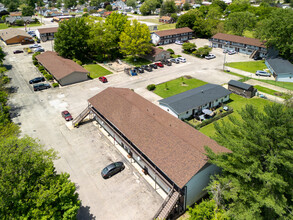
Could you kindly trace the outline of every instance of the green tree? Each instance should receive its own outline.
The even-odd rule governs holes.
[[[170,14],[172,15],[170,16],[174,22],[177,22],[178,18],[178,15],[176,13],[172,13],[174,14]]]
[[[80,5],[84,5],[85,4],[85,0],[78,0],[78,4]]]
[[[270,17],[262,21],[258,26],[256,30],[257,37],[262,40],[266,41],[266,45],[269,47],[274,47],[279,50],[279,54],[293,62],[293,34],[292,36],[293,30],[293,11],[289,9],[275,9],[270,16]]]
[[[112,4],[111,6],[110,4],[106,6],[105,10],[110,11],[112,11]]]
[[[202,57],[206,56],[211,52],[212,48],[211,48],[206,45],[203,47],[201,47],[197,49],[197,50],[193,52],[194,55],[198,57]]]
[[[167,0],[163,2],[161,6],[160,12],[160,16],[168,15],[172,15],[170,14],[177,12],[177,8],[174,0]]]
[[[34,8],[33,8],[30,6],[26,6],[22,8],[22,15],[25,16],[32,16],[34,13]]]
[[[121,49],[121,52],[127,55],[137,56],[144,55],[150,52],[151,51],[151,47],[150,40],[151,42],[150,36],[150,32],[147,26],[147,25],[139,23],[137,20],[133,20],[132,26],[130,22],[131,21],[128,21],[124,30],[125,31],[121,33],[119,45]]]
[[[183,4],[183,9],[186,11],[188,11],[191,7],[190,3],[186,2]]]
[[[127,0],[126,2],[127,6],[130,6],[134,8],[136,7],[136,0]]]
[[[75,7],[77,5],[77,1],[75,0],[63,0],[64,2],[64,7],[67,8]]]
[[[230,219],[226,216],[225,215],[225,211],[217,206],[216,201],[212,199],[210,200],[204,200],[194,206],[194,208],[189,207],[188,210],[188,212],[190,216],[188,219],[189,220],[219,220]]]
[[[16,11],[19,5],[20,4],[18,4],[15,2],[10,2],[8,5],[8,10],[9,12],[13,12]]]
[[[196,51],[196,45],[193,43],[183,43],[182,48],[185,52],[190,53],[194,51],[195,49]]]
[[[1,46],[0,49],[0,64],[2,67],[3,62],[5,59],[6,54],[5,53],[2,48]],[[0,74],[1,76],[2,74],[2,70]]]
[[[157,0],[146,0],[142,5],[140,8],[140,12],[144,15],[148,15],[152,13],[154,13],[154,12],[156,9],[158,2]]]
[[[82,18],[75,18],[65,21],[61,22],[59,25],[58,31],[55,35],[55,40],[54,48],[57,53],[62,56],[68,58],[72,59],[75,58],[79,60],[84,61],[85,60],[88,53],[89,48],[88,47],[87,41],[89,38],[89,32],[90,28],[88,24],[85,22],[85,18],[81,17]]]
[[[0,141],[0,149],[1,161],[5,161],[5,163],[0,163],[0,211],[2,219],[75,219],[80,205],[76,191],[75,184],[69,180],[69,175],[63,173],[57,174],[54,167],[53,160],[56,159],[56,154],[51,150],[46,151],[35,141],[31,138],[27,137],[18,140],[15,136]]]
[[[203,13],[196,9],[193,9],[184,14],[179,17],[177,22],[176,24],[176,28],[188,27],[192,29],[194,25],[194,23],[198,16],[199,17],[203,17]]]
[[[127,22],[127,17],[125,15],[117,13],[118,12],[114,12],[105,19],[105,24],[106,26],[110,25],[114,27],[117,32],[118,30],[118,34],[120,35],[124,30],[125,26]],[[119,36],[117,37],[119,38]]]
[[[210,6],[213,6],[211,7],[215,6],[219,6],[223,12],[225,9],[226,9],[228,5],[223,1],[219,0],[214,0]]]
[[[216,165],[222,169],[222,174],[217,176],[215,180],[209,185],[209,190],[212,194],[218,206],[226,209],[228,215],[234,219],[291,219],[293,208],[293,192],[292,188],[293,180],[293,109],[279,104],[268,104],[262,110],[250,105],[245,106],[239,113],[241,118],[229,117],[229,122],[215,123],[216,134],[214,138],[221,145],[226,147],[233,152],[229,154],[223,154],[217,155],[207,148],[207,155],[210,159],[210,162]]]
[[[251,13],[246,11],[247,12],[239,12],[231,13],[228,18],[225,22],[225,28],[227,31],[231,31],[233,34],[237,35],[242,36],[244,31],[246,30],[250,30],[255,27],[256,21],[255,15]]]

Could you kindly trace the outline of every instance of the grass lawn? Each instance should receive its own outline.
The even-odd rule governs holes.
[[[250,104],[258,108],[259,109],[263,109],[263,107],[267,104],[272,104],[272,102],[268,100],[255,97],[250,99],[245,98],[241,96],[235,94],[231,94],[230,97],[230,102],[226,105],[232,107],[234,110],[235,111],[231,114],[229,114],[239,119],[241,119],[239,113],[237,112],[245,106],[245,105]],[[215,131],[214,124],[212,123],[200,129],[200,133],[201,132],[210,137],[212,137],[215,135]],[[224,117],[223,119],[218,120],[218,122],[224,120],[225,123],[226,121],[227,123],[229,115],[228,117]]]
[[[90,72],[90,77],[92,78],[96,78],[107,75],[112,74],[112,72],[108,70],[97,64],[91,64],[87,65],[84,65],[83,67]]]
[[[138,57],[140,58],[135,58],[131,56],[129,56],[123,59],[123,60],[128,63],[134,66],[137,66],[138,67],[142,65],[147,65],[151,63],[152,63],[152,62],[146,59],[142,58]]]
[[[175,28],[176,24],[177,23],[172,23],[174,24],[166,24],[158,25],[158,30],[162,30],[175,29],[176,27]]]
[[[10,26],[10,27],[5,23],[0,23],[0,29],[15,28],[20,28],[25,26]],[[36,24],[31,24],[27,25],[28,28],[31,27],[41,26],[43,24],[38,23]]]
[[[152,18],[148,19],[140,19],[140,21],[149,22],[157,24],[161,24],[163,23],[159,22],[159,19],[154,19],[156,18],[150,19]]]
[[[264,80],[256,79],[256,80],[267,83],[273,85],[287,89],[293,91],[293,83],[291,82],[284,82],[269,80]]]
[[[158,95],[163,98],[165,98],[178,94],[197,87],[207,84],[206,82],[192,78],[188,79],[184,77],[181,77],[174,80],[169,81],[161,84],[156,85],[156,90],[155,88],[154,93]]]
[[[227,66],[238,69],[249,72],[254,73],[258,70],[262,70],[267,69],[267,68],[264,61],[262,60],[260,61],[256,61],[240,62],[235,62],[227,63],[226,66]]]

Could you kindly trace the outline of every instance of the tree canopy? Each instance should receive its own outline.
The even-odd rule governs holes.
[[[236,118],[229,115],[229,122],[215,123],[216,133],[215,140],[221,145],[226,147],[233,152],[229,154],[215,154],[207,147],[207,155],[210,159],[210,162],[216,165],[222,169],[222,173],[216,176],[214,180],[209,186],[209,191],[219,207],[225,209],[230,217],[234,219],[291,219],[293,210],[293,190],[292,192],[293,179],[293,109],[279,104],[269,104],[264,107],[263,111],[253,106],[249,105],[245,106],[239,113],[242,118]]]
[[[166,15],[171,15],[173,13],[177,12],[177,8],[174,0],[167,0],[163,2],[160,9],[160,14],[161,16]]]
[[[1,157],[0,170],[0,211],[2,218],[7,219],[15,218],[36,219],[75,219],[80,205],[76,191],[75,184],[70,181],[68,174],[57,174],[54,167],[53,159],[56,159],[56,154],[52,151],[43,150],[39,144],[31,138],[27,137],[19,139],[16,137],[11,137],[0,141],[0,153]]]
[[[266,45],[275,47],[279,52],[279,54],[293,62],[293,11],[289,9],[275,9],[268,18],[262,21],[258,26],[256,31],[256,35],[262,40],[266,41]]]
[[[132,26],[129,20],[125,27],[124,32],[121,32],[119,45],[121,49],[121,52],[127,55],[137,56],[146,54],[151,51],[150,36],[150,32],[147,26],[147,25],[139,23],[137,20],[133,20]]]
[[[84,60],[85,58],[86,53],[87,55],[89,49],[88,46],[87,40],[89,39],[89,33],[90,29],[89,25],[85,22],[85,17],[80,17],[82,18],[75,18],[65,21],[61,22],[59,26],[58,31],[55,35],[55,40],[54,48],[56,52],[63,57],[72,59],[75,58],[79,60]]]

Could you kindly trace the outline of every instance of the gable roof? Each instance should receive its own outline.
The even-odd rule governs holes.
[[[49,33],[56,33],[58,31],[58,27],[52,27],[50,28],[46,28],[36,29],[38,30],[40,34]]]
[[[276,57],[274,58],[267,58],[266,60],[267,62],[277,75],[287,74],[290,73],[292,74],[293,72],[293,64],[291,63],[287,60],[280,57]]]
[[[228,41],[250,45],[260,47],[266,48],[266,47],[263,42],[262,42],[258,39],[253,38],[249,38],[235,35],[221,33],[217,33],[211,38],[218,39]]]
[[[55,52],[49,51],[47,51],[43,53],[36,56],[36,59],[58,80],[59,80],[69,75],[74,72],[80,72],[88,75],[88,71],[73,61],[69,59],[64,58],[60,56]]]
[[[161,37],[166,36],[178,34],[193,32],[193,30],[187,27],[183,27],[185,28],[180,28],[167,30],[157,31],[153,33],[155,33],[159,36]]]
[[[210,102],[226,96],[230,94],[231,94],[231,92],[223,87],[219,85],[213,84],[207,84],[187,91],[167,98],[160,100],[159,101],[160,104],[164,104],[167,105],[178,114],[182,113],[187,111],[204,105]]]
[[[147,55],[154,57],[158,55],[163,52],[171,53],[168,51],[164,50],[157,47],[152,47],[151,52]]]
[[[219,145],[213,140],[198,131],[180,120],[174,117],[160,108],[129,89],[121,88],[113,88],[109,87],[88,100],[91,105],[121,132],[145,155],[165,174],[179,187],[181,188],[198,172],[207,164],[208,158],[203,154],[205,153],[204,146],[209,146],[215,153],[226,152],[231,152],[231,151]]]
[[[32,39],[32,36],[28,34],[23,30],[18,29],[14,28],[10,28],[6,29],[0,30],[0,37],[5,41],[6,41],[13,38],[18,36],[22,36],[26,37],[30,39]]]
[[[169,16],[163,16],[158,19],[165,20],[169,20],[173,19]]]
[[[252,85],[238,81],[234,80],[230,80],[228,83],[228,85],[231,85],[242,89],[247,90],[251,88],[252,86]]]

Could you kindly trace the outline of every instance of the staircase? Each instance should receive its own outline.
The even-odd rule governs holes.
[[[87,116],[89,115],[90,111],[90,107],[88,107],[80,113],[72,122],[73,126],[76,127],[77,127],[80,122]]]
[[[176,191],[172,191],[168,196],[158,211],[154,217],[154,219],[162,220],[167,219],[169,214],[170,214],[177,202],[180,196],[180,194]]]
[[[253,59],[258,52],[258,50],[254,50],[251,54],[249,58]]]

